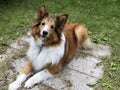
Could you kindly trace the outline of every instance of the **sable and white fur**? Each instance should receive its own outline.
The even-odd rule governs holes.
[[[43,47],[45,46],[41,47],[40,47],[42,43],[40,43],[39,44],[40,40],[39,38],[37,41],[34,41],[33,37],[32,39],[31,37],[30,48],[28,51],[27,55],[30,59],[31,62],[33,66],[35,71],[40,71],[41,69],[46,67],[47,66],[45,65],[50,63],[54,65],[58,64],[61,58],[63,57],[64,53],[65,39],[65,37],[63,33],[61,39],[62,40],[60,44],[54,47],[55,46],[51,47]],[[42,48],[41,50],[40,52],[40,48]],[[35,42],[39,42],[37,43]]]
[[[86,48],[91,48],[91,42],[88,36],[87,29],[82,25],[77,23],[73,23],[67,22],[67,19],[68,15],[66,14],[57,15],[55,19],[49,17],[48,13],[44,5],[41,5],[35,17],[33,25],[32,34],[30,41],[30,45],[29,49],[27,53],[27,56],[29,60],[25,67],[24,68],[20,73],[20,74],[16,80],[17,81],[15,81],[9,85],[9,90],[17,90],[26,79],[28,77],[34,72],[37,72],[25,82],[25,88],[29,88],[35,85],[36,84],[41,82],[51,77],[62,69],[62,65],[65,63],[68,63],[72,59],[74,55],[76,50],[79,48],[83,48],[88,49]]]

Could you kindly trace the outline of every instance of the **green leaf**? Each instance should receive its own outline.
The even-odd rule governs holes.
[[[98,82],[94,82],[86,84],[90,87],[94,87],[97,83]]]

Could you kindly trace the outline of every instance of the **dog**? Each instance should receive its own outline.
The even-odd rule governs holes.
[[[48,13],[44,5],[41,5],[38,10],[37,14],[35,15],[32,29],[31,33],[30,44],[27,54],[28,61],[26,65],[20,73],[16,80],[12,83],[9,86],[9,90],[17,90],[21,85],[30,75],[34,73],[34,75],[29,78],[25,83],[24,87],[26,88],[30,88],[36,84],[48,79],[48,78],[52,77],[61,70],[64,63],[67,63],[71,61],[75,53],[78,48],[83,48],[87,49],[92,47],[91,42],[87,32],[87,30],[84,25],[83,25],[76,23],[67,22],[68,15],[66,14],[61,14],[56,16],[54,20],[54,18],[50,18]]]

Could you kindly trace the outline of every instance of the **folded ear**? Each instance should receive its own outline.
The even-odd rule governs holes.
[[[68,15],[67,14],[64,14],[56,16],[56,27],[57,29],[62,30],[63,29],[68,17]]]
[[[39,8],[37,13],[34,18],[34,25],[39,24],[42,20],[43,18],[48,17],[49,14],[48,13],[45,7],[45,5],[41,5]]]

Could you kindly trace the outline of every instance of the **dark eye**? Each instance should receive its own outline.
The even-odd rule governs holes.
[[[46,23],[41,23],[42,26],[46,25],[44,24]]]
[[[52,24],[51,29],[54,29],[54,26]]]

